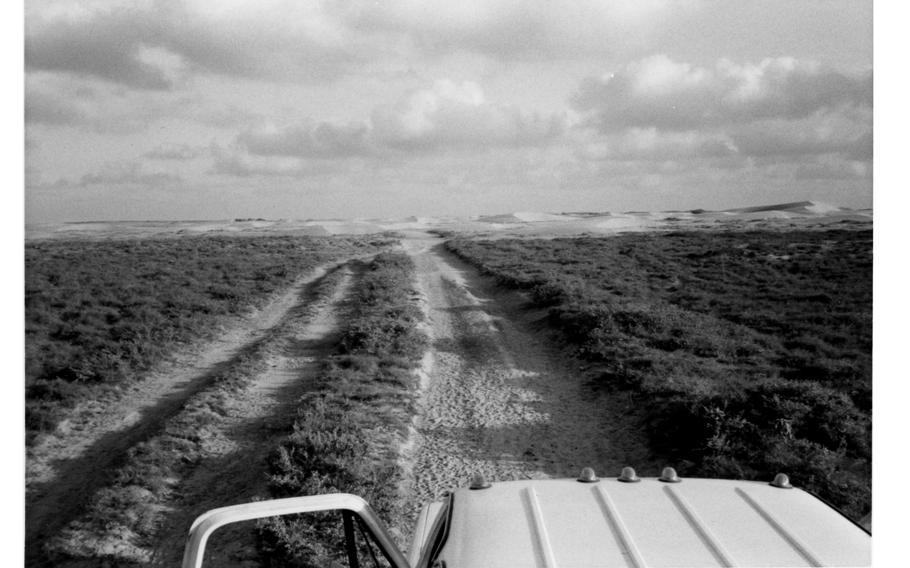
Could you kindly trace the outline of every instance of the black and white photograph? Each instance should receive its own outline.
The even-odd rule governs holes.
[[[427,568],[538,567],[872,566],[873,554],[873,176],[873,93],[873,2],[869,0],[298,0],[25,0],[13,21],[21,82],[20,181],[9,224],[23,230],[6,241],[16,250],[11,327],[21,346],[11,351],[12,456],[23,456],[11,491],[20,501],[11,565],[34,567],[360,567]]]

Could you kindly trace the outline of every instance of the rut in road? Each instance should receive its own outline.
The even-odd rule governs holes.
[[[414,489],[418,505],[439,498],[444,491],[467,485],[474,474],[481,473],[490,481],[576,476],[584,466],[591,466],[600,476],[616,475],[625,464],[649,470],[658,468],[648,455],[647,444],[634,419],[626,419],[636,414],[627,399],[596,392],[586,385],[578,364],[533,324],[541,315],[526,310],[527,300],[518,293],[499,290],[473,268],[445,250],[439,239],[410,239],[404,244],[415,260],[431,326],[432,351],[426,371],[422,408],[415,424]]]
[[[209,509],[250,501],[254,498],[269,498],[264,473],[267,456],[288,433],[295,416],[300,396],[311,389],[322,362],[337,343],[339,330],[338,314],[350,291],[353,273],[349,266],[344,266],[331,295],[315,305],[301,303],[288,313],[267,359],[267,370],[252,378],[252,382],[242,395],[231,401],[230,419],[221,427],[219,435],[226,443],[195,469],[191,477],[182,483],[181,497],[170,505],[174,511],[164,524],[168,529],[163,531],[155,547],[152,566],[177,566],[181,560],[187,531],[194,518]],[[242,523],[216,532],[207,548],[206,560],[209,565],[223,567],[259,565],[252,523]]]
[[[343,263],[319,266],[308,274],[301,276],[290,288],[263,307],[222,332],[216,339],[192,351],[183,352],[138,383],[128,386],[117,401],[94,401],[77,408],[63,427],[31,448],[27,457],[26,532],[26,560],[29,565],[42,564],[42,546],[80,513],[95,492],[109,483],[113,474],[124,460],[128,450],[161,429],[166,420],[179,411],[185,402],[204,389],[248,347],[263,340],[294,308],[299,306],[328,271]]]

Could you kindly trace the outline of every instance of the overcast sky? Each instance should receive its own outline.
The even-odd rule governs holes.
[[[27,0],[25,6],[26,222],[75,220],[376,217],[462,215],[529,211],[708,209],[807,200],[860,208],[872,205],[872,2],[852,0],[701,0],[349,1]]]

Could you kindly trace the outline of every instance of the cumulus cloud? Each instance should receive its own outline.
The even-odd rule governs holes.
[[[487,102],[479,85],[472,82],[457,83],[441,79],[430,88],[416,91],[394,105],[379,107],[372,114],[372,123],[376,139],[393,148],[424,150],[440,148],[481,148],[495,146],[535,146],[545,144],[559,136],[565,128],[565,118],[559,115],[543,116],[523,112],[516,107]]]
[[[871,162],[872,142],[872,99],[871,73],[855,77],[791,58],[766,59],[757,64],[735,64],[725,59],[710,68],[675,61],[662,54],[630,63],[610,75],[583,81],[570,102],[579,113],[579,129],[588,137],[578,155],[585,160],[630,160],[651,161],[693,159],[721,168],[782,163],[814,164],[822,156],[857,162]],[[853,171],[813,165],[804,171]],[[793,176],[792,167],[782,170]]]
[[[681,4],[667,0],[580,0],[555,7],[548,0],[471,0],[460,2],[441,0],[330,1],[262,0],[258,2],[213,2],[205,0],[109,0],[105,2],[76,2],[72,0],[56,0],[27,4],[25,50],[27,69],[96,77],[138,89],[168,90],[199,72],[287,81],[328,81],[391,62],[430,58],[461,51],[507,61],[610,53],[618,45],[634,43],[673,18],[679,11],[691,11],[698,3]]]
[[[310,160],[296,156],[280,155],[259,155],[251,153],[241,146],[233,145],[226,147],[216,144],[212,144],[208,151],[213,158],[213,163],[209,173],[222,176],[246,178],[259,177],[302,178],[359,169],[348,163],[339,164],[331,160]]]
[[[99,7],[89,13],[79,13],[52,11],[46,16],[33,8],[26,18],[25,54],[27,69],[64,72],[98,77],[134,87],[148,89],[167,89],[172,84],[163,66],[156,65],[152,49],[163,49],[155,39],[164,35],[166,26],[162,21],[137,6],[120,5],[107,8]]]
[[[248,130],[238,136],[237,141],[253,154],[267,156],[293,156],[327,158],[341,158],[372,154],[369,138],[369,127],[364,123],[353,123],[337,125],[326,122],[315,123],[311,121],[301,124],[293,125],[283,128],[277,128],[271,125]]]
[[[333,11],[332,3],[278,1],[250,3],[222,3],[162,0],[150,0],[143,2],[87,3],[76,10],[65,1],[31,5],[26,16],[25,52],[27,69],[60,72],[100,78],[138,89],[169,90],[191,72],[205,72],[236,76],[306,79],[338,76],[360,52],[360,39],[348,33]]]
[[[67,126],[103,133],[124,134],[143,130],[161,119],[179,120],[186,124],[190,122],[216,128],[234,128],[247,125],[262,119],[258,114],[230,105],[221,104],[201,95],[178,95],[162,97],[157,92],[125,89],[91,77],[69,78],[48,72],[32,72],[25,77],[25,121],[27,125]]]
[[[413,91],[394,104],[377,106],[366,121],[342,123],[308,121],[279,128],[272,125],[263,125],[246,130],[237,136],[235,143],[252,155],[322,159],[337,159],[384,156],[396,153],[417,151],[427,153],[451,150],[480,151],[496,147],[530,147],[547,145],[559,137],[565,129],[565,118],[561,115],[543,116],[524,112],[516,107],[488,102],[480,86],[472,82],[457,83],[441,79],[428,88]]]
[[[674,61],[665,55],[655,55],[629,64],[618,71],[603,77],[586,79],[572,99],[574,107],[584,115],[586,124],[606,132],[625,127],[652,127],[681,130],[755,121],[768,118],[801,119],[819,112],[846,107],[872,107],[872,74],[857,77],[845,75],[810,62],[802,62],[792,58],[766,59],[757,64],[738,64],[723,59],[713,68],[704,68]]]
[[[235,151],[223,150],[214,154],[214,163],[210,173],[218,175],[224,175],[234,177],[269,176],[281,176],[300,177],[303,173],[300,162],[296,160],[280,160],[270,159],[266,160],[258,159],[247,154]]]
[[[724,133],[703,133],[698,131],[670,132],[663,132],[653,127],[647,128],[630,128],[609,136],[601,136],[580,145],[580,155],[586,160],[639,160],[656,161],[695,158],[721,158],[735,155],[738,151],[732,139]]]

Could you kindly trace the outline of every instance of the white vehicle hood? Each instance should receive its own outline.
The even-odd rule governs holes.
[[[870,564],[871,535],[821,501],[803,490],[779,488],[760,482],[684,478],[680,483],[666,483],[654,478],[642,478],[639,482],[625,483],[609,477],[589,484],[572,480],[520,481],[496,483],[486,489],[460,489],[454,493],[447,540],[439,557],[447,568],[512,567],[602,567],[755,566],[865,566]]]

